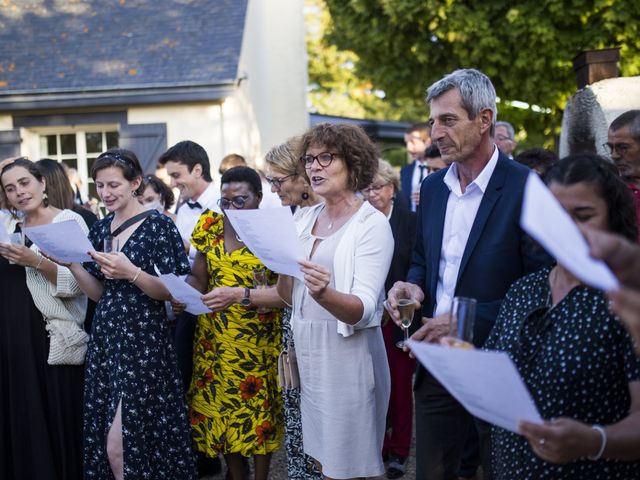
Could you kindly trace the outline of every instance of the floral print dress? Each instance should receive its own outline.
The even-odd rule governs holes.
[[[245,307],[239,304],[233,304],[224,311],[198,316],[194,342],[193,375],[189,393],[190,416],[196,449],[213,458],[219,453],[239,453],[245,456],[270,453],[278,449],[283,434],[282,401],[277,378],[277,361],[281,346],[281,309],[270,309],[265,313],[258,313],[256,307]],[[207,210],[200,218],[192,235],[192,243],[206,258],[209,281],[208,291],[224,286],[253,288],[253,270],[266,267],[245,246],[228,254],[224,246],[223,216]],[[269,284],[275,284],[277,276],[268,270]]]
[[[124,456],[124,478],[129,480],[152,479],[195,479],[195,466],[185,398],[166,319],[164,303],[150,298],[136,286],[125,280],[106,279],[96,263],[86,263],[85,269],[104,284],[104,291],[96,307],[89,346],[86,359],[84,427],[84,458],[85,480],[113,478],[106,451],[106,438],[119,402],[122,401],[122,425]],[[149,274],[155,275],[155,266],[162,273],[186,274],[190,272],[188,260],[178,230],[168,217],[156,212],[144,220],[120,249],[133,263]],[[101,252],[104,237],[110,234],[113,214],[91,226],[89,238],[96,250]]]

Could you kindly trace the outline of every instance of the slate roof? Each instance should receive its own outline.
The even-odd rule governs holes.
[[[55,92],[82,92],[175,87],[216,86],[235,83],[246,15],[247,0],[1,0],[0,5],[0,96],[44,94]]]

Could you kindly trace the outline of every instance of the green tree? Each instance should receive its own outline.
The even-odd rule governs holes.
[[[579,51],[617,46],[621,47],[621,74],[626,75],[640,75],[640,3],[636,0],[543,0],[472,2],[461,0],[325,0],[330,15],[323,44],[354,56],[351,75],[369,82],[373,91],[384,91],[383,107],[373,104],[367,113],[373,116],[411,120],[416,119],[416,112],[424,111],[424,95],[427,86],[455,68],[471,67],[480,69],[490,76],[500,97],[499,118],[510,121],[516,126],[523,147],[537,145],[553,146],[560,124],[562,109],[567,99],[575,90],[575,80],[571,60]],[[534,110],[514,107],[513,100],[541,107]],[[313,58],[310,54],[310,73],[314,73]]]

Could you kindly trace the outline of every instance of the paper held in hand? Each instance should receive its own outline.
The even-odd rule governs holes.
[[[186,305],[186,311],[194,315],[211,313],[211,310],[205,306],[201,299],[202,294],[182,279],[173,274],[162,274],[159,277],[162,282],[172,295],[177,301]]]
[[[525,186],[520,223],[523,229],[544,247],[557,261],[583,282],[596,288],[606,291],[618,288],[619,284],[612,272],[605,263],[590,256],[588,243],[576,225],[551,192],[544,184],[537,174],[531,172]]]
[[[0,243],[10,243],[10,235],[7,229],[2,221],[0,221]]]
[[[493,352],[445,347],[409,340],[408,344],[416,357],[449,392],[458,401],[473,415],[488,422],[517,433],[518,422],[524,420],[534,423],[542,423],[542,419],[528,391],[515,366],[507,354],[503,352]]]
[[[239,237],[254,255],[262,261],[266,267],[275,272],[292,276],[304,280],[298,261],[304,259],[304,254],[291,211],[289,207],[242,210],[226,210],[225,212]]]
[[[33,227],[25,227],[24,232],[25,236],[38,246],[40,250],[54,258],[63,262],[91,262],[92,260],[87,252],[95,250],[85,234],[77,222],[72,220],[55,223]]]

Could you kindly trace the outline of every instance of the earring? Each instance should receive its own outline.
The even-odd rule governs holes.
[[[48,194],[45,192],[43,193],[42,202],[45,208],[49,206]]]
[[[131,193],[132,197],[136,197],[137,196],[137,192],[135,191],[131,191]]]
[[[301,194],[301,198],[304,200],[308,200],[309,198],[309,193],[305,191]]]

